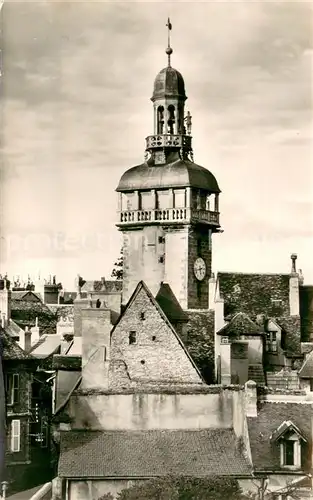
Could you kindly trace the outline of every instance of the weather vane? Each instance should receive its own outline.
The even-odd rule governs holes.
[[[168,65],[170,68],[171,64],[171,55],[173,52],[173,51],[170,45],[170,32],[172,29],[172,25],[170,21],[170,18],[168,18],[168,21],[166,25],[168,29],[168,46],[166,50],[166,54],[168,55]]]

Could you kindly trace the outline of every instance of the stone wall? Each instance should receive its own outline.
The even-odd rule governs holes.
[[[71,397],[68,410],[71,418],[72,418],[72,429],[115,430],[183,429],[230,428],[233,424],[233,415],[241,411],[240,405],[233,404],[236,391],[222,390],[218,393],[212,394],[161,394],[156,392],[127,394],[76,394]],[[240,428],[238,421],[242,418],[238,415],[236,426]]]
[[[157,307],[152,302],[146,290],[142,287],[138,292],[133,302],[125,312],[123,316],[113,331],[111,337],[111,361],[122,361],[125,365],[130,379],[140,384],[145,382],[166,383],[202,383],[201,378],[174,332]],[[112,380],[112,384],[120,385],[117,375]],[[132,334],[134,340],[129,340]]]

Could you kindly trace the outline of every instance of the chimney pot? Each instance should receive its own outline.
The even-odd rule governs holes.
[[[296,266],[297,254],[293,253],[294,254],[291,254],[292,265],[292,269],[291,271],[292,273],[296,273],[297,272],[296,270]]]

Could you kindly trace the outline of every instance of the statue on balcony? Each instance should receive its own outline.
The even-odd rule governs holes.
[[[190,110],[189,112],[188,110],[187,115],[184,119],[184,121],[186,121],[187,134],[190,135],[191,135],[192,121],[192,117],[190,113]]]

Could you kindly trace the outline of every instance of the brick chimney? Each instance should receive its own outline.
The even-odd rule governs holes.
[[[290,316],[299,316],[300,312],[300,308],[299,285],[299,274],[297,273],[296,266],[297,255],[292,253],[291,258],[292,264],[290,277],[289,282],[289,294]]]
[[[98,303],[96,307],[96,301],[91,301],[89,307],[81,309],[82,352],[82,388],[87,389],[104,390],[108,388],[109,382],[108,372],[109,370],[110,348],[110,333],[112,328],[111,319],[111,312],[104,304],[99,307]]]

